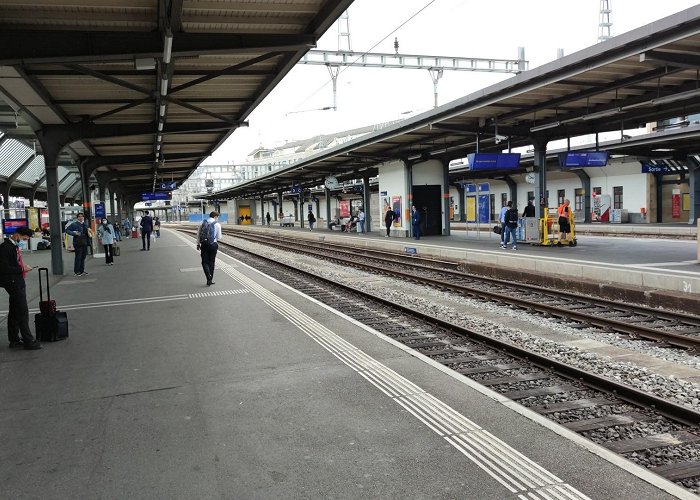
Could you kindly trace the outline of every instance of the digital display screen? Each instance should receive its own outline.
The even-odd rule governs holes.
[[[519,168],[520,157],[520,153],[472,153],[467,156],[470,170],[488,170],[511,169]]]
[[[607,166],[609,155],[607,151],[588,151],[572,152],[570,151],[559,154],[559,163],[562,168],[600,167]]]
[[[7,235],[8,234],[12,234],[16,232],[18,228],[24,227],[28,227],[28,220],[23,218],[21,219],[3,219],[3,233]]]

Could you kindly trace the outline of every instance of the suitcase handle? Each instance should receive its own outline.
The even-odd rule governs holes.
[[[46,274],[46,284],[47,300],[51,301],[50,297],[49,278],[49,269],[45,267],[41,267],[38,269],[39,283],[40,301],[43,302],[43,291],[42,280],[41,276],[43,270]]]

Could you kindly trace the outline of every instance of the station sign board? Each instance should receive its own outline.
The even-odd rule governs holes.
[[[600,167],[607,166],[609,155],[607,151],[579,151],[575,152],[569,151],[567,152],[559,153],[558,157],[560,165],[560,167],[565,168]]]
[[[96,203],[94,204],[95,212],[95,219],[100,220],[106,216],[105,208],[105,204],[100,202],[101,203]]]
[[[166,200],[170,199],[170,197],[169,193],[165,192],[155,192],[151,193],[141,193],[141,200],[144,201],[162,200]]]
[[[165,181],[167,182],[162,182],[158,184],[157,185],[157,189],[165,191],[171,191],[176,189],[177,187],[177,182],[175,181]],[[211,188],[212,186],[213,188],[213,182],[212,184]]]
[[[663,174],[670,173],[679,174],[680,169],[671,165],[665,164],[654,164],[642,162],[641,173],[659,173]]]
[[[519,167],[521,153],[472,153],[467,156],[470,171],[471,170],[492,170],[515,169]]]

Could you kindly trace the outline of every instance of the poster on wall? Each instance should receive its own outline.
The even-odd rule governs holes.
[[[388,210],[392,210],[391,199],[387,194],[387,192],[381,192],[380,195],[381,202],[380,205],[380,216],[378,220],[383,221]]]
[[[392,206],[394,213],[395,219],[394,217],[393,227],[402,227],[402,196],[392,196]]]
[[[477,200],[476,196],[467,196],[465,205],[466,209],[466,216],[467,222],[472,222],[472,223],[476,222],[477,218],[476,213],[477,215]]]
[[[339,203],[339,217],[343,218],[350,217],[350,204],[349,200],[340,200]]]
[[[478,218],[480,223],[490,223],[490,196],[487,194],[480,194],[478,197]]]
[[[680,189],[672,189],[672,218],[680,218],[681,214],[681,194]]]
[[[40,228],[39,219],[39,213],[38,209],[34,208],[30,208],[32,209],[29,209],[29,228],[33,230],[39,228]]]
[[[610,222],[611,195],[596,195],[594,192],[592,195],[592,222]]]

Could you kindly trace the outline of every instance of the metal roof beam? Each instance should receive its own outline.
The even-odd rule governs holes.
[[[644,62],[648,61],[659,62],[672,66],[696,69],[700,68],[700,57],[695,53],[683,53],[683,54],[658,50],[652,50],[650,51],[644,52],[639,55],[639,61]]]
[[[160,58],[163,53],[163,43],[162,36],[159,32],[87,31],[74,31],[68,36],[64,31],[42,30],[19,30],[5,29],[0,31],[0,65],[16,65],[50,63],[78,63],[129,60],[136,58]],[[274,34],[188,33],[179,32],[174,34],[172,50],[172,58],[220,54],[232,54],[264,52],[294,52],[311,48],[316,46],[318,36],[305,34]]]

